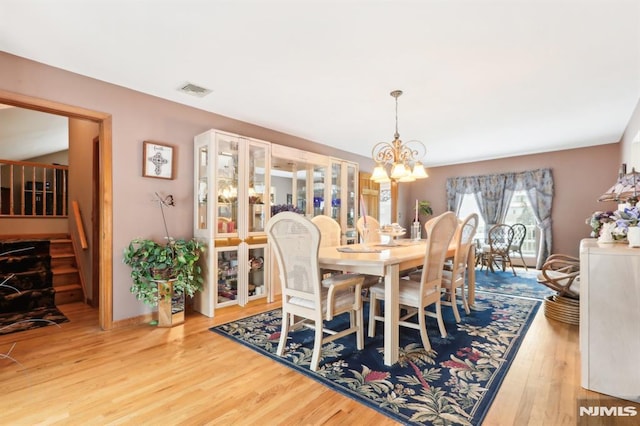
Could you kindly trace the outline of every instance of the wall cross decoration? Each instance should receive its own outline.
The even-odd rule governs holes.
[[[175,169],[174,162],[174,152],[175,148],[173,146],[161,143],[148,141],[143,141],[143,177],[149,177],[167,179],[174,179],[174,173]]]

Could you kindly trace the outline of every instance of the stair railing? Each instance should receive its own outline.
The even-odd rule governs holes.
[[[67,188],[68,166],[9,160],[0,160],[0,187],[1,191],[0,206],[0,216],[31,217],[68,217]]]
[[[74,220],[77,231],[77,239],[73,234],[71,237],[72,246],[77,266],[80,283],[83,293],[83,300],[85,304],[88,302],[88,298],[85,280],[82,266],[83,264],[82,260],[79,255],[78,243],[83,250],[88,249],[88,244],[83,224],[80,208],[78,202],[74,200],[72,202],[72,206],[74,214]]]

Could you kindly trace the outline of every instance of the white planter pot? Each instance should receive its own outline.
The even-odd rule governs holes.
[[[635,226],[633,227],[629,227],[627,232],[627,236],[629,247],[640,247],[640,227]]]

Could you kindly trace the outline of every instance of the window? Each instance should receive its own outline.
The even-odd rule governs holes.
[[[522,247],[522,252],[524,257],[531,257],[535,258],[537,253],[537,229],[535,219],[531,205],[525,191],[515,191],[511,199],[507,214],[504,222],[510,225],[517,223],[523,223],[527,229],[527,234]],[[465,194],[458,213],[458,217],[463,218],[472,213],[477,213],[479,217],[479,224],[476,233],[476,240],[484,241],[485,235],[486,225],[480,213],[474,194]]]
[[[527,230],[526,236],[522,248],[522,253],[524,257],[535,257],[537,253],[536,237],[537,229],[532,207],[525,191],[515,191],[512,197],[505,220],[505,223],[509,224],[520,223],[524,224]]]

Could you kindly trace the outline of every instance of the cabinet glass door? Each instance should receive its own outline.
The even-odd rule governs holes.
[[[266,297],[267,295],[265,283],[265,246],[258,247],[249,247],[248,276],[248,295],[250,299],[262,297]]]
[[[196,169],[197,189],[197,216],[196,225],[198,230],[206,230],[208,226],[208,164],[209,159],[208,152],[208,146],[200,146],[198,149],[196,161],[197,165]]]
[[[341,169],[341,163],[332,162],[331,167],[331,213],[331,217],[340,223],[341,221],[341,176],[342,178]]]
[[[348,243],[355,243],[357,238],[356,225],[356,198],[357,189],[358,169],[356,165],[352,163],[346,163],[346,187],[343,193],[346,198],[346,229],[344,230],[346,237]]]
[[[325,207],[325,188],[326,168],[323,166],[314,166],[313,171],[313,210],[312,214],[313,216],[326,214],[324,211]]]
[[[216,248],[217,274],[217,305],[226,304],[232,304],[237,303],[238,293],[238,247],[231,248]]]
[[[265,206],[268,206],[270,190],[267,186],[267,178],[266,174],[267,166],[267,157],[268,153],[265,146],[249,144],[248,175],[248,203],[249,207],[248,212],[248,232],[263,232],[265,228],[265,224],[267,216]]]
[[[238,215],[238,181],[239,177],[238,164],[239,159],[237,138],[218,134],[217,141],[217,166],[215,171],[217,178],[217,227],[218,233],[226,233],[235,234],[237,231]]]
[[[307,172],[306,168],[304,168],[295,172],[296,186],[295,184],[296,192],[296,207],[306,213],[307,213]]]

